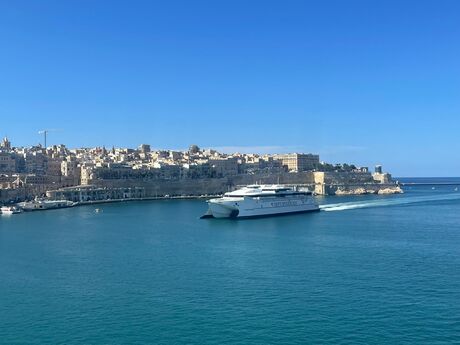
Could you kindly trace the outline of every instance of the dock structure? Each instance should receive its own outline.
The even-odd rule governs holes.
[[[85,186],[66,187],[55,190],[46,191],[47,198],[55,200],[67,200],[76,202],[100,201],[105,200],[140,199],[145,197],[145,189],[141,187],[111,188],[85,185]]]

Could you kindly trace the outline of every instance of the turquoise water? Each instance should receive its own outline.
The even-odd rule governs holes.
[[[102,213],[95,213],[92,206],[0,217],[0,344],[331,344],[444,344],[460,342],[460,193],[454,191],[452,186],[438,187],[412,187],[402,196],[369,196],[320,198],[324,211],[317,213],[251,220],[198,220],[206,209],[204,202],[195,200],[173,200],[101,205]]]

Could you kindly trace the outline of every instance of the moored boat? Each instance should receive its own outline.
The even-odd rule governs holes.
[[[45,210],[52,209],[72,207],[76,205],[76,203],[68,200],[56,200],[38,199],[34,199],[36,200],[23,202],[17,204],[22,210],[27,211]]]
[[[2,206],[0,209],[0,214],[5,215],[9,215],[14,214],[21,213],[21,209],[18,208],[14,206]]]

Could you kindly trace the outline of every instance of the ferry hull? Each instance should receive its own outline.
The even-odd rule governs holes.
[[[313,209],[296,211],[285,212],[266,214],[249,215],[243,216],[239,216],[236,218],[241,219],[252,219],[257,218],[276,217],[287,216],[292,215],[308,213],[315,212],[319,212],[320,210],[318,207],[317,209]]]
[[[296,214],[312,212],[315,212],[321,210],[317,207],[307,207],[305,208],[296,208],[289,210],[269,211],[271,210],[259,210],[253,211],[253,210],[245,212],[241,211],[237,218],[257,218],[264,217],[279,216]]]
[[[210,202],[209,205],[209,214],[214,218],[234,218],[238,216],[239,210],[235,207],[218,203]]]

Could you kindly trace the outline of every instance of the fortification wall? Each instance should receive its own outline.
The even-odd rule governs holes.
[[[210,195],[221,194],[234,189],[238,186],[258,183],[263,184],[314,184],[313,174],[309,172],[303,172],[301,173],[261,174],[248,175],[238,175],[222,178],[189,179],[175,180],[162,180],[164,179],[152,180],[126,179],[120,180],[94,180],[90,183],[95,186],[120,188],[121,187],[141,187],[145,189],[145,197],[151,197],[168,195],[173,196],[180,195],[189,196]]]
[[[222,178],[191,179],[175,180],[144,180],[134,179],[112,180],[93,180],[92,184],[97,186],[118,188],[125,187],[141,187],[145,189],[145,197],[152,197],[167,195],[172,196],[193,196],[222,194],[235,189],[239,186],[253,184],[277,184],[306,185],[320,195],[350,194],[386,193],[395,192],[401,192],[398,185],[393,183],[381,184],[374,181],[371,174],[363,173],[336,173],[300,172],[298,173],[262,174],[254,174],[238,175]]]

